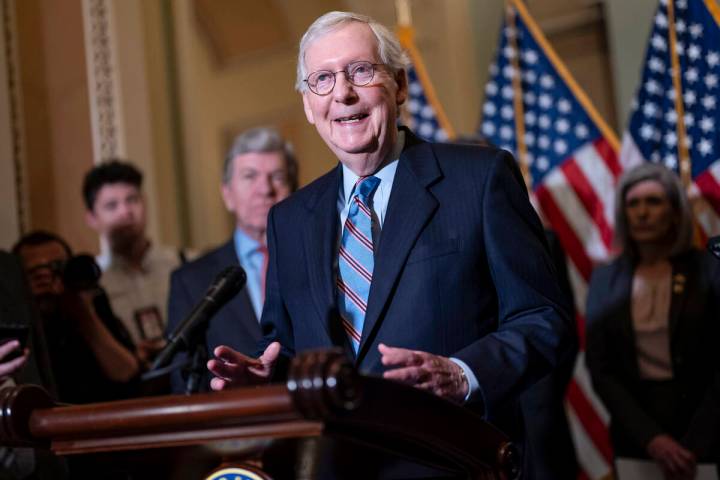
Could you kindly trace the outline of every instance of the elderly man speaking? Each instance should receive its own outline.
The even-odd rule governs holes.
[[[306,116],[339,161],[339,166],[277,205],[270,211],[267,233],[270,256],[262,323],[265,352],[255,360],[220,346],[207,366],[214,375],[213,390],[273,377],[288,358],[306,349],[342,346],[361,372],[399,381],[467,405],[501,428],[522,446],[523,428],[516,404],[520,392],[551,370],[571,347],[566,306],[557,284],[540,224],[510,154],[493,148],[425,143],[396,123],[400,107],[407,98],[406,57],[392,32],[364,15],[333,11],[314,21],[300,42],[296,88],[301,93]],[[353,479],[362,469],[364,478],[420,477],[438,474],[414,465],[372,460],[356,449],[358,461],[350,465]]]

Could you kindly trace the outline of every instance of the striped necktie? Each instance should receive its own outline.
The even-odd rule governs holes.
[[[347,218],[344,225],[338,259],[338,302],[343,327],[356,353],[360,343],[374,265],[374,255],[372,235],[372,214],[368,201],[381,181],[376,177],[370,176],[360,178],[356,183]]]

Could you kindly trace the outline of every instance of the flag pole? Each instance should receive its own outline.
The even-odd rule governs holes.
[[[545,38],[541,30],[532,18],[521,0],[507,0],[517,11],[536,41],[546,54],[551,63],[570,89],[614,151],[618,153],[620,145],[618,138],[615,133],[604,120],[594,106],[587,95],[580,87],[562,62],[557,54]]]
[[[671,74],[675,96],[674,101],[677,118],[676,124],[677,144],[681,180],[686,190],[692,182],[691,161],[688,149],[686,127],[685,129],[683,96],[682,85],[680,75],[680,64],[677,49],[677,35],[675,27],[675,23],[674,0],[667,0],[668,18],[668,31],[671,61],[672,65]]]
[[[515,20],[516,15],[514,10],[506,0],[505,7],[506,23],[511,30],[508,35],[509,42],[512,48],[513,53],[510,59],[513,69],[512,81],[513,95],[514,118],[516,135],[516,149],[521,171],[528,191],[532,191],[532,176],[530,172],[525,137],[525,121],[523,101],[523,93],[521,79],[521,72],[519,59],[520,53],[517,43],[517,30]]]
[[[409,6],[409,0],[396,0],[395,4],[397,20],[397,33],[400,41],[410,57],[417,75],[423,85],[425,95],[435,111],[439,125],[446,132],[449,139],[455,138],[456,134],[438,98],[419,52],[414,44],[414,31],[412,25],[412,21],[411,10]]]

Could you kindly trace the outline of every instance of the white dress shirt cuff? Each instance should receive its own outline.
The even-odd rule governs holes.
[[[481,399],[485,408],[484,416],[487,416],[487,406],[484,401],[484,396],[476,376],[467,364],[458,358],[451,357],[450,359],[462,369],[468,382],[468,392],[463,401],[466,404],[477,399]]]

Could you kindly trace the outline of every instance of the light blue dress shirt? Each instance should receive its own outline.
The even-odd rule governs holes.
[[[262,281],[263,275],[264,257],[260,249],[261,244],[250,237],[240,229],[236,228],[234,232],[234,244],[239,263],[246,273],[247,277],[247,281],[246,286],[256,318],[260,321],[263,305],[263,300]]]
[[[372,175],[380,179],[380,183],[372,197],[372,205],[373,217],[372,221],[373,243],[377,244],[384,221],[395,175],[402,150],[404,146],[405,139],[403,131],[399,131],[397,142],[390,158],[395,159]],[[338,197],[338,210],[340,217],[340,233],[337,238],[342,239],[342,233],[348,214],[351,200],[355,185],[359,177],[343,164],[342,166],[343,178]],[[468,381],[469,391],[464,401],[472,399],[479,391],[479,381],[467,364],[458,358],[449,358],[455,363],[462,368]]]

